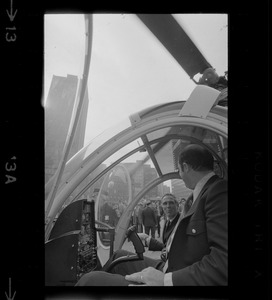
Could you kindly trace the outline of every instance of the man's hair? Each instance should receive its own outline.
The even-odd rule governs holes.
[[[198,171],[204,171],[213,170],[214,164],[214,160],[213,156],[210,151],[203,147],[197,144],[190,144],[183,149],[179,155],[179,157],[178,161],[181,168],[183,171],[183,163],[186,163],[191,166],[193,170]]]
[[[161,200],[162,202],[165,197],[169,197],[174,198],[172,199],[176,202],[178,202],[176,196],[174,194],[170,193],[167,193],[163,195]]]

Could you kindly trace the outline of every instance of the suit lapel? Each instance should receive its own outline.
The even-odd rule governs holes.
[[[208,187],[219,177],[215,175],[211,177],[204,186],[198,196],[195,200],[193,204],[190,208],[187,213],[184,214],[183,211],[181,217],[180,215],[180,220],[179,220],[177,225],[175,229],[173,230],[177,230],[177,229],[183,221],[183,219],[184,219],[192,215],[195,211],[197,206],[198,206],[198,202],[199,202],[202,196],[208,188]],[[173,241],[176,239],[176,236],[175,231],[172,237]],[[171,245],[171,242],[168,251],[170,251],[172,243]],[[191,196],[192,198],[192,195],[190,195],[187,201],[188,201]],[[170,238],[169,239],[170,241]]]
[[[199,201],[202,197],[202,196],[206,191],[211,184],[219,177],[215,175],[211,177],[204,186],[198,196],[195,200],[193,204],[188,211],[184,216],[185,217],[192,215],[195,211]]]
[[[175,226],[179,218],[180,214],[178,212],[176,216],[173,220],[172,219],[171,225],[169,224],[169,220],[166,221],[163,229],[163,240],[167,241],[167,240]],[[169,227],[170,225],[171,227],[171,232]]]

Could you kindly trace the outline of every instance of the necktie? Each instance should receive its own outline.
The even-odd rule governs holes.
[[[166,222],[166,228],[165,226],[166,232],[168,230],[171,223],[169,220]]]
[[[163,269],[164,274],[167,270],[168,266],[168,253],[169,253],[172,242],[177,228],[179,224],[182,219],[186,214],[190,208],[193,202],[193,194],[191,194],[188,198],[184,206],[184,210],[183,213],[181,213],[176,225],[169,238],[167,242],[166,249],[166,256],[167,260],[163,268]]]

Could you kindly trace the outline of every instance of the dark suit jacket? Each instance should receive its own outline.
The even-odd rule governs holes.
[[[150,227],[156,226],[157,222],[157,219],[155,211],[149,206],[148,206],[143,210],[142,215],[142,219],[144,227],[145,226],[152,226]]]
[[[184,216],[177,229],[168,255],[168,268],[167,272],[172,272],[173,285],[196,285],[200,286],[219,285],[227,285],[228,248],[227,215],[227,182],[218,178],[216,175],[210,178],[189,210]]]
[[[163,229],[162,238],[162,242],[158,241],[157,239],[153,238],[150,239],[149,248],[149,250],[154,251],[161,251],[166,245],[167,241],[175,226],[179,218],[180,214],[178,213],[171,223],[169,227],[167,229],[166,226],[166,222]]]

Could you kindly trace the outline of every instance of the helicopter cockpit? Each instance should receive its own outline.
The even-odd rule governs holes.
[[[227,108],[214,105],[205,117],[197,117],[197,111],[186,112],[189,102],[194,101],[193,96],[185,102],[175,102],[150,108],[130,116],[130,124],[126,121],[104,133],[79,152],[67,163],[57,196],[51,209],[52,213],[51,220],[56,219],[56,213],[61,214],[69,205],[83,199],[90,200],[95,199],[95,220],[111,226],[115,231],[114,243],[110,246],[109,232],[97,234],[98,258],[102,266],[109,258],[110,252],[122,247],[126,238],[126,231],[130,224],[131,216],[136,205],[146,197],[152,197],[158,194],[155,190],[162,190],[174,180],[182,183],[177,170],[177,157],[182,148],[191,143],[196,143],[208,148],[214,154],[215,164],[214,169],[217,175],[227,178]],[[183,187],[183,195],[187,197],[190,191]],[[105,204],[111,212],[105,213]],[[80,221],[84,222],[87,216],[82,216]],[[82,225],[83,232],[88,230]],[[51,232],[48,244],[52,240]],[[206,89],[210,92],[208,87],[199,87]],[[50,181],[47,187],[50,187]]]
[[[220,178],[227,178],[228,162],[227,107],[219,102],[227,97],[222,96],[222,92],[206,85],[197,85],[186,101],[177,101],[154,105],[131,115],[121,122],[105,131],[92,140],[72,157],[65,165],[53,202],[49,203],[49,195],[54,185],[55,176],[47,183],[45,189],[45,208],[46,212],[45,243],[46,285],[74,285],[84,273],[103,268],[115,250],[124,248],[132,250],[132,244],[127,240],[129,227],[133,224],[132,219],[135,207],[147,199],[158,201],[163,194],[175,188],[180,196],[186,198],[191,192],[184,184],[179,175],[177,158],[180,151],[188,144],[200,144],[209,150],[214,156],[214,171]]]

